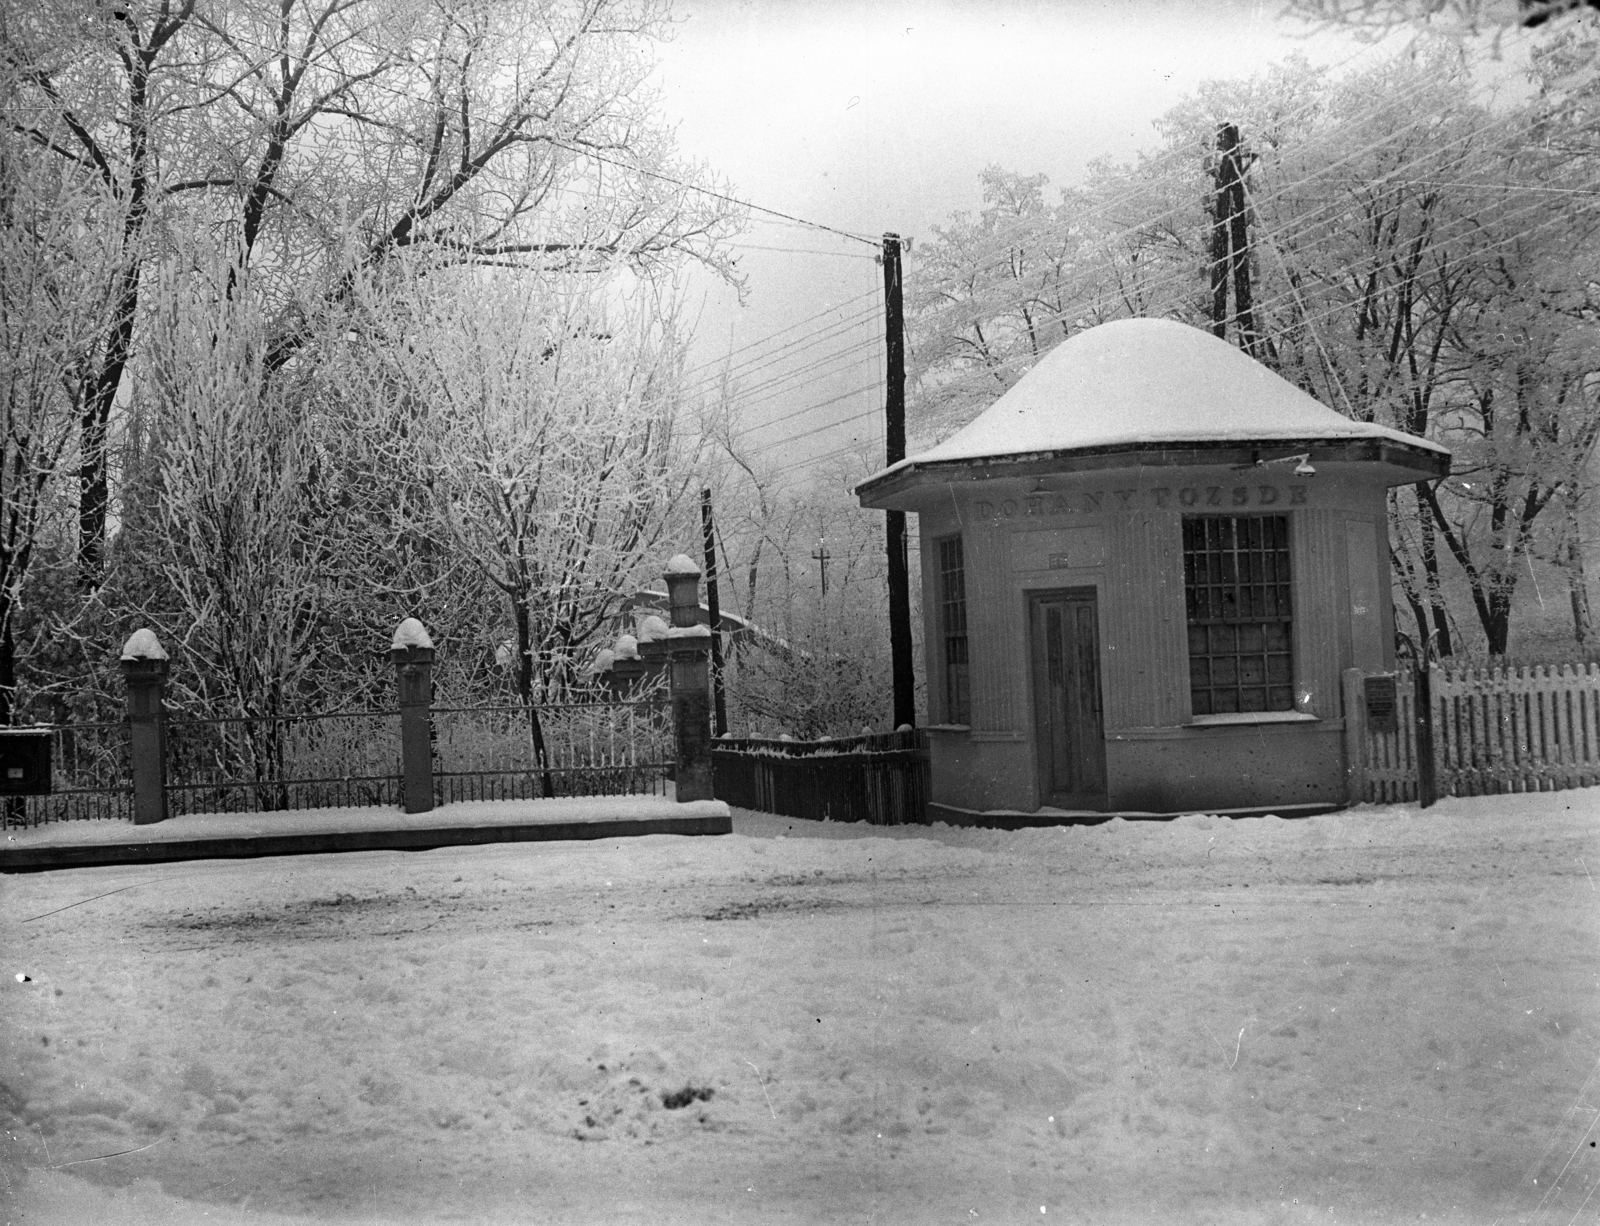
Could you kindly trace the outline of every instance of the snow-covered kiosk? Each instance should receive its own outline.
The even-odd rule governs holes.
[[[1341,671],[1352,666],[1376,672],[1393,665],[1394,619],[1389,580],[1386,490],[1448,472],[1449,452],[1430,441],[1335,413],[1222,339],[1173,321],[1136,318],[1091,328],[1060,344],[978,418],[937,446],[886,468],[857,487],[861,505],[918,513],[932,772],[932,819],[969,821],[981,813],[1029,814],[1048,809],[1157,813],[1328,808],[1344,803]]]

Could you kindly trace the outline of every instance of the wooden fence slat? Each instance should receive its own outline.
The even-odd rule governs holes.
[[[1438,791],[1441,796],[1546,791],[1600,785],[1600,663],[1553,665],[1496,665],[1489,667],[1447,664],[1435,665],[1432,674],[1432,710]],[[1397,672],[1397,733],[1374,733],[1369,729],[1358,740],[1363,755],[1364,795],[1369,802],[1390,803],[1415,800],[1417,793],[1414,692],[1409,668]]]

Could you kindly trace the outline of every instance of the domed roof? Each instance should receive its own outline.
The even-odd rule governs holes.
[[[1037,454],[1189,443],[1279,443],[1384,439],[1448,455],[1448,450],[1431,441],[1382,426],[1353,420],[1330,409],[1226,341],[1191,326],[1165,319],[1128,319],[1103,324],[1076,334],[1052,350],[979,417],[938,445],[877,474],[882,477],[903,466]]]

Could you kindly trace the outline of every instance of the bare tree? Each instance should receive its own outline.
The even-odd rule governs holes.
[[[173,234],[201,234],[230,253],[229,294],[246,271],[272,326],[264,377],[291,361],[317,332],[319,313],[345,303],[361,275],[404,256],[410,274],[444,261],[583,265],[620,259],[645,272],[690,257],[726,270],[715,241],[730,232],[733,210],[702,169],[677,164],[652,107],[647,46],[665,32],[665,7],[656,0],[533,0],[487,5],[468,0],[135,0],[113,7],[86,0],[44,5],[8,0],[0,14],[0,67],[7,79],[5,124],[36,151],[104,189],[102,206],[121,230],[120,263],[106,290],[106,321],[84,353],[94,375],[80,420],[79,554],[85,584],[100,582],[107,516],[106,432],[125,374],[141,341],[141,286]]]
[[[19,156],[19,138],[0,131],[0,725],[13,722],[19,682],[17,636],[20,618],[36,585],[29,583],[41,558],[56,562],[62,542],[68,539],[57,476],[72,463],[80,413],[94,395],[94,369],[85,359],[86,348],[104,327],[102,286],[118,265],[117,236],[97,231],[94,192],[58,167]]]

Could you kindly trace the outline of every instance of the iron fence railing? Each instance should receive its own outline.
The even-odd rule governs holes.
[[[527,706],[432,707],[435,794],[437,803],[490,799],[519,799],[558,796],[665,794],[675,763],[674,735],[670,702],[666,698]]]
[[[167,796],[170,815],[200,812],[263,812],[336,806],[393,804],[398,802],[401,774],[398,710],[380,710],[305,715],[174,720],[167,722]]]
[[[47,794],[0,798],[0,809],[6,827],[25,827],[70,820],[133,820],[128,724],[124,721],[42,726],[33,729],[51,733],[51,791]]]

